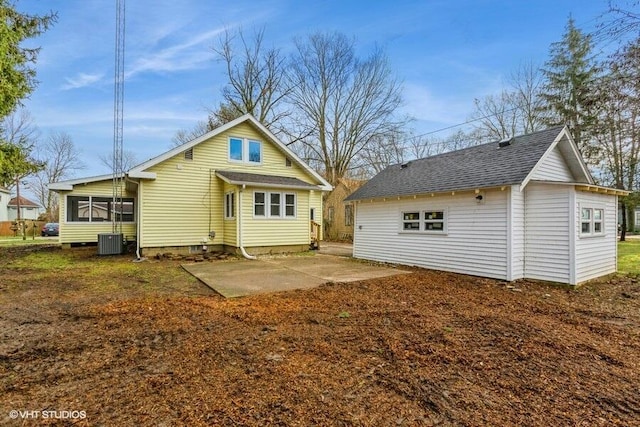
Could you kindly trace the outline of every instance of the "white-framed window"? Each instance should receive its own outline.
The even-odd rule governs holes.
[[[604,209],[591,207],[580,207],[580,236],[597,236],[604,235]]]
[[[286,195],[285,193],[285,217],[295,217],[296,215],[296,199],[295,194],[291,193],[287,193]]]
[[[401,212],[401,221],[400,232],[421,233],[445,234],[447,230],[447,211],[444,209],[437,209],[435,210],[411,210]]]
[[[66,223],[79,222],[105,222],[114,220],[125,222],[135,222],[135,198],[123,198],[121,203],[118,202],[114,204],[112,197],[90,196],[66,196]]]
[[[270,193],[269,196],[269,206],[270,204],[269,215],[271,217],[280,217],[281,215],[281,194],[279,193]]]
[[[254,217],[271,218],[295,218],[297,209],[296,206],[296,193],[267,192],[257,191],[254,194]]]
[[[230,161],[251,164],[261,164],[263,155],[262,152],[262,142],[245,138],[231,137],[229,139],[229,144],[228,157]]]
[[[265,207],[266,203],[266,192],[254,192],[254,217],[266,217],[266,211]]]
[[[235,217],[235,192],[227,192],[225,195],[225,203],[224,207],[225,213],[225,219],[234,219]]]

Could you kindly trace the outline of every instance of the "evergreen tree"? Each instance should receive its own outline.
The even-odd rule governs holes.
[[[584,33],[575,26],[574,20],[570,17],[567,24],[565,32],[561,41],[553,43],[550,48],[550,59],[546,62],[543,71],[545,79],[541,93],[543,104],[541,109],[545,114],[544,121],[549,125],[566,124],[579,148],[588,160],[592,159],[596,153],[596,147],[590,143],[591,129],[595,121],[593,85],[599,74],[599,68],[592,53],[592,45],[591,36]]]
[[[33,91],[36,85],[35,76],[35,71],[30,65],[36,61],[39,48],[27,48],[20,45],[26,39],[35,37],[47,30],[57,17],[54,12],[44,16],[39,16],[23,14],[17,11],[12,3],[6,0],[0,0],[0,77],[0,119],[11,113],[21,101]]]

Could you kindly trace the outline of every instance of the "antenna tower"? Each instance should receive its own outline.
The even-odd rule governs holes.
[[[116,0],[115,66],[114,81],[114,122],[113,157],[112,161],[113,165],[112,233],[122,233],[123,199],[124,178],[123,161],[123,112],[124,90],[124,65],[125,43],[125,0]]]

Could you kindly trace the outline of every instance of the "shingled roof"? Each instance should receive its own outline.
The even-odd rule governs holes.
[[[40,206],[36,203],[22,196],[20,196],[20,206],[26,208],[34,207],[38,207]],[[18,197],[14,197],[9,201],[8,206],[13,207],[17,207]]]
[[[314,189],[319,189],[318,185],[310,184],[294,177],[290,177],[249,173],[232,171],[216,171],[216,175],[225,181],[232,184],[239,185],[245,184],[248,185],[256,185],[268,187],[285,188]]]
[[[347,201],[466,190],[520,184],[524,181],[563,130],[564,126],[560,126],[512,138],[507,145],[493,142],[408,162],[389,166],[345,199]]]

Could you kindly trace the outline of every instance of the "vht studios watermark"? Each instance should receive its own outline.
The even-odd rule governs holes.
[[[66,410],[11,410],[8,416],[12,419],[86,419],[86,411]]]

